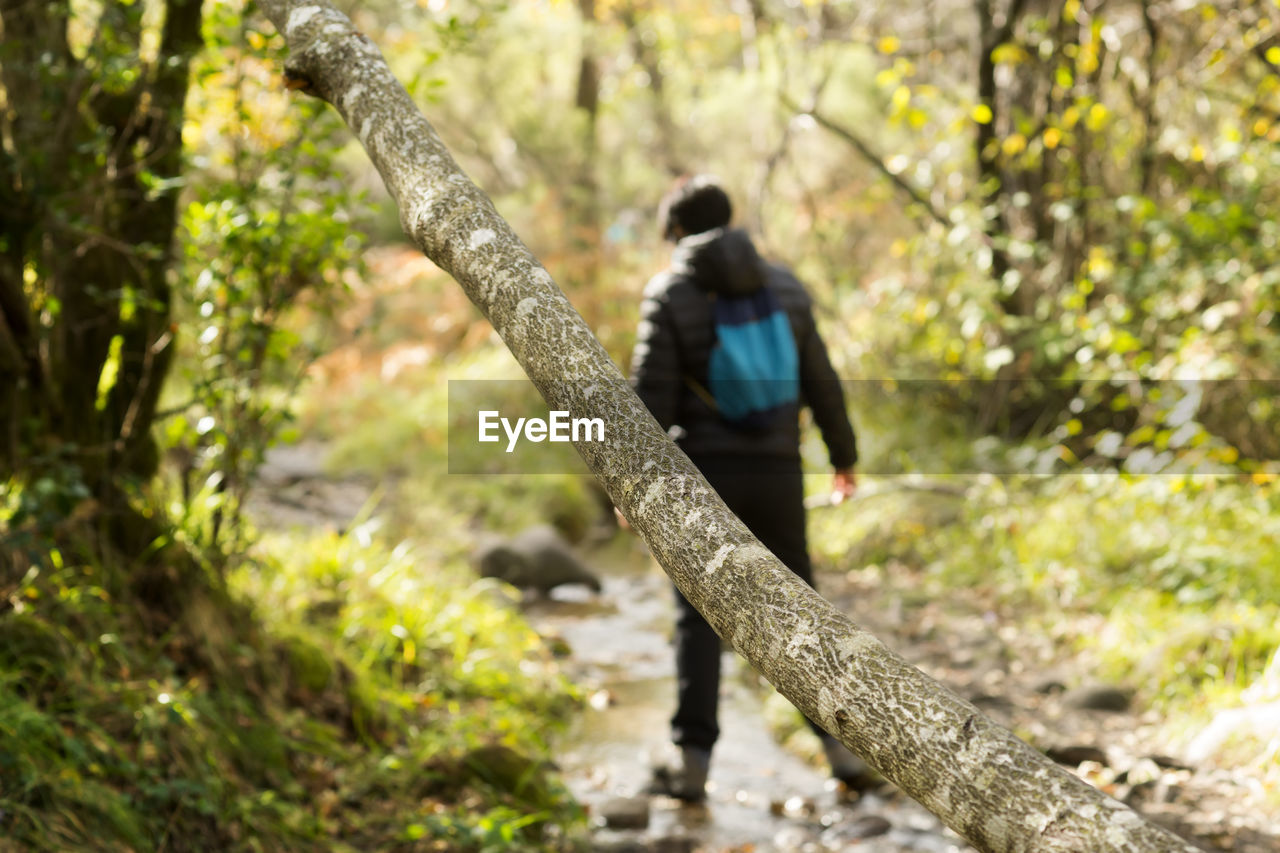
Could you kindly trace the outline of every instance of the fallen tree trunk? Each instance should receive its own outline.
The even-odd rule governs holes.
[[[685,456],[665,435],[552,279],[496,211],[487,196],[466,177],[372,43],[326,1],[262,0],[261,6],[288,42],[287,83],[332,104],[356,133],[396,201],[404,229],[428,257],[457,280],[505,342],[552,408],[606,421],[605,440],[577,443],[578,451],[678,587],[724,638],[798,707],[973,844],[985,851],[1192,851],[1196,849],[1073,776],[901,658],[830,605],[768,552],[727,508]]]

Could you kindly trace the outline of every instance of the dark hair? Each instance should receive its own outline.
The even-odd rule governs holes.
[[[665,240],[675,240],[677,227],[686,235],[697,234],[728,225],[733,214],[729,198],[714,176],[702,174],[680,180],[667,194],[660,203],[658,213],[658,223]]]

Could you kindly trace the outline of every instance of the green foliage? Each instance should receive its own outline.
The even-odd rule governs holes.
[[[186,342],[171,398],[186,397],[164,424],[165,444],[178,466],[183,498],[178,515],[190,520],[193,500],[212,510],[203,529],[187,528],[193,544],[215,551],[219,545],[242,547],[240,515],[248,484],[268,445],[291,420],[290,397],[322,344],[309,329],[290,322],[301,306],[321,316],[335,305],[342,270],[356,269],[363,237],[351,225],[359,203],[334,166],[345,132],[332,110],[313,100],[292,106],[274,76],[283,56],[279,41],[263,34],[262,23],[234,5],[218,6],[205,23],[206,48],[194,71],[200,85],[193,93],[184,130],[192,159],[202,167],[192,178],[183,215],[183,263],[179,274],[191,285],[182,290],[180,337]]]
[[[271,538],[231,576],[234,601],[253,601],[253,612],[188,577],[182,614],[157,641],[153,637],[155,614],[116,567],[86,561],[80,548],[47,548],[6,591],[0,627],[0,816],[6,837],[28,849],[146,848],[197,838],[196,849],[371,849],[422,836],[416,826],[462,850],[549,850],[580,820],[569,795],[539,763],[547,738],[577,701],[536,634],[461,567],[405,543],[391,549],[376,543],[367,525],[342,538],[331,534]],[[489,768],[528,767],[515,775]]]
[[[563,709],[564,687],[547,660],[535,678],[526,658],[541,652],[541,641],[513,612],[498,606],[486,583],[472,586],[475,579],[469,568],[456,557],[437,562],[458,544],[442,542],[422,553],[407,541],[386,552],[372,540],[373,522],[367,522],[344,536],[321,534],[298,541],[291,537],[267,537],[261,546],[268,561],[258,568],[244,567],[233,583],[267,610],[297,617],[300,632],[319,627],[325,635],[340,637],[360,654],[352,663],[360,670],[382,670],[389,684],[421,694],[421,701],[446,705],[467,701],[497,700],[487,717],[477,717],[477,731],[454,727],[453,734],[478,741],[492,735],[501,738],[518,727],[511,721]],[[312,680],[318,677],[316,664],[303,662]]]
[[[528,785],[521,775],[505,776],[500,768],[512,762],[537,768],[525,755],[540,756],[548,749],[547,735],[557,732],[578,699],[558,673],[549,651],[514,611],[497,603],[491,583],[478,582],[464,563],[444,555],[451,549],[403,542],[387,549],[372,536],[377,524],[368,521],[346,535],[322,534],[267,537],[258,548],[259,563],[245,566],[233,577],[233,586],[267,613],[281,614],[275,629],[288,637],[285,647],[289,677],[312,707],[324,708],[334,688],[364,694],[367,707],[354,713],[351,722],[366,744],[383,746],[368,757],[378,763],[350,773],[357,789],[392,797],[433,796],[428,809],[378,807],[361,832],[394,834],[403,839],[424,838],[415,827],[428,827],[428,837],[470,843],[465,849],[511,849],[559,834],[577,818],[569,795],[550,777]],[[446,821],[450,800],[468,805]]]
[[[1087,474],[1046,479],[980,477],[969,481],[963,497],[904,490],[881,497],[868,497],[857,519],[817,516],[815,537],[827,562],[853,569],[875,564],[892,573],[897,566],[925,572],[924,596],[943,596],[948,588],[983,589],[1022,614],[1029,630],[1043,631],[1084,650],[1104,672],[1139,687],[1143,701],[1180,714],[1203,714],[1230,701],[1262,673],[1280,641],[1280,570],[1280,528],[1276,523],[1278,497],[1270,480],[1237,482],[1230,479],[1170,476],[1134,478],[1113,474]]]
[[[102,336],[101,370],[90,363],[84,416],[110,409],[136,360],[129,323],[163,313],[159,349],[179,354],[157,421],[177,482],[111,493],[124,506],[101,506],[86,485],[73,443],[50,442],[26,454],[40,475],[2,484],[0,506],[0,836],[26,849],[145,849],[186,845],[196,849],[366,849],[431,844],[458,850],[557,850],[582,817],[541,757],[576,700],[527,626],[461,566],[459,545],[423,556],[416,546],[381,547],[363,526],[350,535],[271,540],[250,567],[241,553],[253,537],[241,509],[252,472],[292,418],[292,397],[317,351],[346,272],[359,270],[361,202],[336,168],[345,131],[330,109],[316,102],[294,104],[278,82],[281,47],[239,3],[210,5],[184,116],[175,112],[187,163],[183,175],[129,163],[147,200],[182,193],[175,264],[158,247],[169,234],[106,243],[122,256],[84,289],[126,331]],[[161,4],[107,5],[100,21],[77,13],[71,32],[74,51],[98,77],[92,89],[114,97],[135,91],[141,57],[153,61]],[[52,335],[68,304],[43,276],[68,258],[44,253],[17,271],[44,335]],[[114,142],[104,131],[65,171],[92,195]],[[74,221],[83,193],[50,196],[54,219],[94,235],[93,222]],[[163,295],[131,284],[124,272],[154,262]],[[454,19],[440,29],[456,43],[484,26],[482,18]],[[63,104],[67,81],[55,62],[39,84]],[[39,162],[46,148],[22,145],[23,156]],[[156,509],[162,502],[179,526],[171,531]],[[151,411],[145,410],[139,432],[150,432]]]

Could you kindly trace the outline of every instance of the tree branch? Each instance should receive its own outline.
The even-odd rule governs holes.
[[[1143,141],[1139,159],[1140,185],[1144,196],[1150,196],[1154,185],[1154,154],[1157,135],[1157,120],[1155,96],[1156,85],[1157,57],[1160,41],[1160,31],[1151,12],[1151,0],[1141,0],[1140,8],[1147,38],[1146,71],[1146,79],[1140,108],[1143,119]]]
[[[805,111],[784,95],[783,101],[788,107],[799,112],[807,112],[818,124],[843,140],[856,150],[864,160],[926,212],[932,219],[946,228],[951,228],[952,223],[939,211],[914,187],[899,175],[889,169],[879,155],[875,153],[865,141],[815,109]]]
[[[652,46],[646,43],[640,31],[639,11],[634,1],[619,4],[617,14],[627,33],[634,57],[644,70],[649,80],[648,88],[652,96],[653,115],[657,124],[661,155],[666,172],[673,178],[685,173],[688,168],[678,152],[677,132],[672,121],[665,91],[665,79],[660,60]]]
[[[1063,770],[882,645],[804,584],[749,533],[657,424],[551,278],[496,211],[487,197],[464,175],[377,50],[326,0],[262,0],[261,5],[291,47],[290,70],[334,105],[357,134],[397,202],[406,231],[429,258],[452,275],[490,321],[553,409],[605,419],[605,441],[576,443],[578,451],[679,588],[724,637],[796,705],[976,845],[987,851],[1190,851],[1194,848]]]
[[[130,183],[127,194],[137,199],[136,209],[128,212],[119,225],[120,234],[134,247],[149,244],[157,249],[143,261],[145,268],[137,276],[146,297],[132,320],[124,325],[121,366],[107,402],[118,437],[117,451],[126,468],[148,474],[154,450],[149,431],[173,354],[173,334],[170,327],[172,294],[165,276],[171,264],[172,242],[178,219],[176,179],[182,175],[181,130],[189,81],[190,60],[201,45],[202,3],[198,0],[169,0],[153,76],[148,85],[148,114],[144,122],[150,133],[149,170],[175,186],[153,195],[141,184],[141,171],[122,173],[120,179]]]
[[[975,10],[979,18],[977,85],[978,103],[988,108],[987,120],[978,122],[974,148],[976,157],[985,224],[985,232],[992,251],[992,277],[1002,285],[1006,274],[1013,267],[1008,253],[998,241],[1009,232],[1004,202],[1005,178],[999,165],[996,141],[999,116],[998,93],[994,50],[1011,37],[1025,0],[1013,0],[1002,21],[997,25],[993,17],[990,0],[975,0]],[[998,298],[1004,312],[1014,316],[1025,312],[1017,291],[1007,294],[1002,291]]]

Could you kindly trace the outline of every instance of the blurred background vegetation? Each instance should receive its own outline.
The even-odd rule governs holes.
[[[555,847],[582,817],[542,763],[578,699],[539,638],[465,566],[472,535],[545,519],[580,537],[600,508],[582,476],[451,477],[446,473],[447,379],[515,378],[519,371],[457,288],[403,243],[396,212],[351,136],[325,105],[286,95],[280,80],[283,43],[249,4],[187,0],[2,1],[0,144],[0,835],[25,848],[426,846],[492,850]],[[919,571],[933,595],[976,586],[1140,692],[1168,718],[1173,740],[1245,694],[1280,694],[1280,510],[1276,394],[1280,284],[1280,37],[1276,0],[919,0],[888,4],[811,0],[381,0],[339,4],[380,47],[456,156],[540,257],[620,365],[628,362],[640,286],[667,258],[652,220],[670,180],[697,170],[720,174],[765,254],[794,266],[813,291],[824,336],[848,385],[870,487],[912,473],[957,484],[966,499],[941,512],[927,492],[908,492],[815,517],[812,539],[827,570]],[[269,446],[303,437],[324,442],[330,469],[378,481],[380,505],[340,532],[258,531],[245,512],[250,486]],[[1242,747],[1238,761],[1275,782],[1275,743]]]

